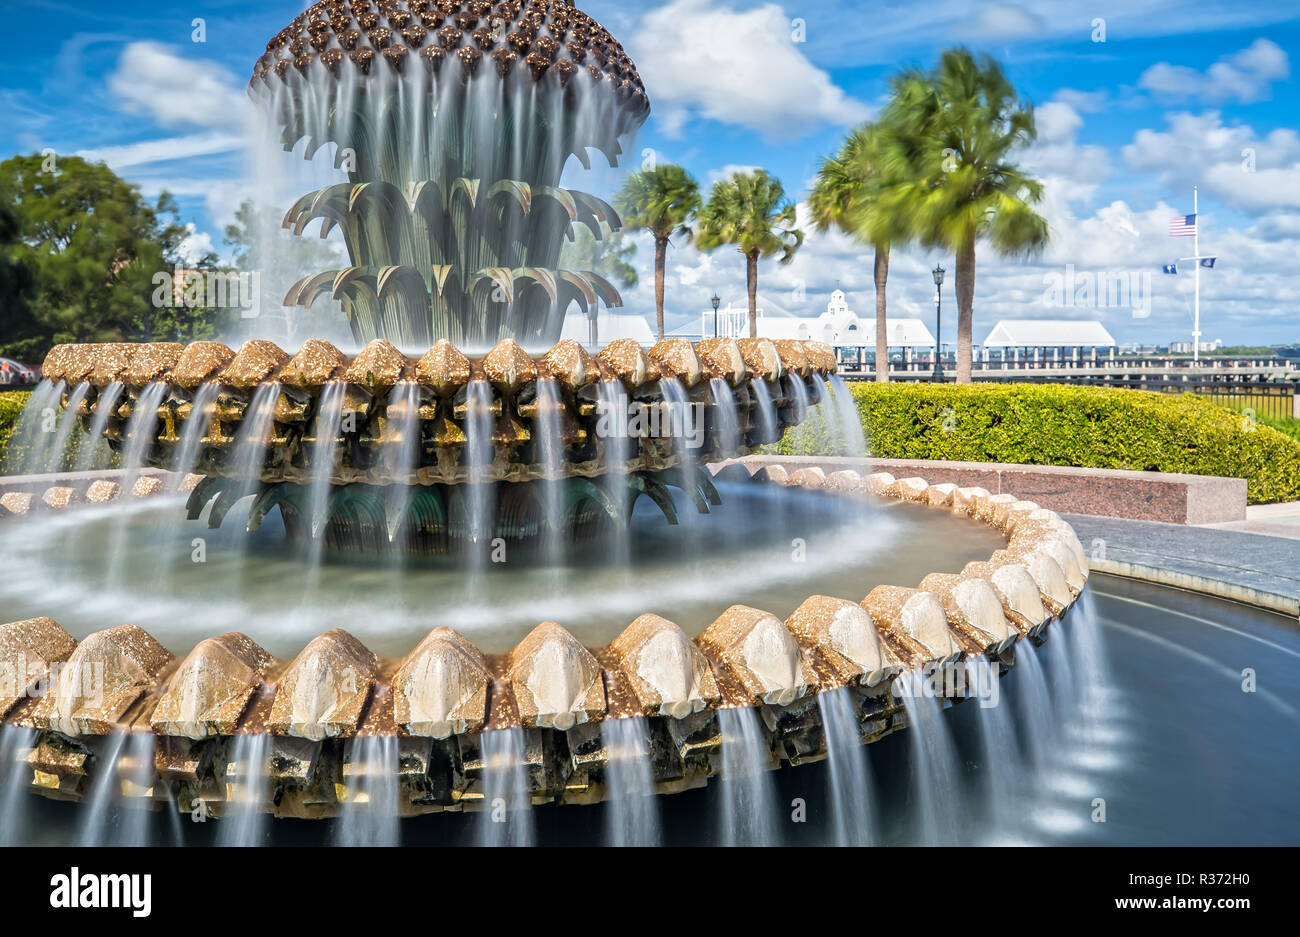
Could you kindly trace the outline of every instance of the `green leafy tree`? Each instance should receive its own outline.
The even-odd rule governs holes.
[[[12,206],[13,197],[0,189],[0,355],[19,358],[29,357],[24,338],[33,330],[31,302],[35,294],[35,274],[29,260],[20,256],[19,219]]]
[[[136,189],[103,165],[74,157],[50,158],[34,155],[13,157],[0,164],[0,189],[5,195],[13,231],[5,238],[3,290],[19,289],[26,298],[15,304],[14,315],[6,314],[0,327],[0,347],[18,357],[38,361],[53,343],[72,341],[144,340],[149,337],[154,313],[152,302],[154,273],[167,269],[187,231],[175,221],[175,205],[165,192],[153,206],[147,203]]]
[[[1042,198],[1042,185],[1010,161],[1011,154],[1036,140],[1033,105],[1021,99],[995,59],[960,48],[944,52],[934,71],[907,70],[895,79],[883,119],[892,127],[893,152],[907,162],[902,181],[886,190],[880,208],[906,217],[919,242],[952,251],[956,257],[954,278],[958,312],[957,382],[971,381],[972,322],[977,242],[984,240],[1001,256],[1031,256],[1041,251],[1049,241],[1048,223],[1033,209]]]
[[[689,239],[691,235],[689,223],[702,206],[697,181],[682,167],[671,163],[629,173],[615,198],[615,207],[620,212],[625,228],[645,228],[652,235],[655,247],[655,290],[657,335],[661,340],[664,335],[664,307],[666,252],[673,234],[680,234]]]
[[[757,288],[759,259],[780,253],[780,263],[788,264],[802,244],[805,234],[796,227],[796,207],[786,198],[779,180],[761,169],[750,172],[739,172],[714,184],[707,202],[698,215],[695,242],[703,250],[710,251],[724,244],[733,244],[746,260],[746,267],[750,337],[757,337]]]
[[[907,217],[887,209],[888,194],[906,175],[911,168],[895,128],[884,121],[865,125],[851,132],[835,154],[825,159],[820,166],[809,200],[813,220],[819,230],[839,229],[853,238],[872,247],[874,252],[873,276],[876,296],[875,377],[876,381],[889,381],[886,292],[891,245],[902,244],[911,238]]]

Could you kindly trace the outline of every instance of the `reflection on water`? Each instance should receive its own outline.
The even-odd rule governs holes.
[[[415,558],[401,570],[372,555],[325,554],[313,594],[303,596],[309,549],[287,550],[282,526],[273,512],[252,535],[242,529],[248,501],[231,510],[221,528],[209,530],[204,519],[175,523],[183,504],[176,498],[89,509],[0,527],[0,563],[13,572],[0,580],[0,604],[11,609],[10,619],[48,614],[77,636],[125,621],[135,622],[180,655],[206,636],[238,628],[275,654],[292,655],[325,629],[344,627],[382,656],[402,656],[436,625],[452,625],[489,653],[507,651],[541,620],[556,619],[589,646],[607,643],[638,615],[652,610],[696,635],[730,605],[743,602],[785,617],[811,593],[859,600],[878,583],[914,584],[930,571],[954,571],[1002,546],[999,535],[962,517],[913,504],[860,501],[793,489],[720,484],[723,504],[689,525],[670,526],[647,498],[636,504],[626,567],[600,542],[569,547],[562,566],[548,567],[541,553],[513,547],[500,562],[473,573],[453,559]],[[112,563],[105,554],[119,528],[126,555]],[[690,533],[692,563],[683,562],[683,535]],[[166,592],[159,591],[157,570],[169,566]],[[121,571],[113,585],[103,587],[107,567]]]

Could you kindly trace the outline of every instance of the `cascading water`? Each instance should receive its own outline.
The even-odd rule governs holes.
[[[64,409],[58,421],[53,441],[43,457],[43,471],[56,472],[62,469],[66,451],[73,429],[78,423],[78,411],[89,391],[89,383],[80,383],[70,393]],[[82,445],[93,445],[93,440],[83,439]]]
[[[96,400],[93,418],[90,429],[83,441],[75,466],[75,471],[85,471],[95,468],[103,453],[110,450],[103,434],[116,407],[125,386],[119,382],[113,382],[103,389]]]
[[[734,395],[726,382],[720,378],[714,378],[709,381],[714,402],[715,430],[720,458],[728,458],[736,455],[739,450],[739,422]]]
[[[717,785],[721,809],[719,815],[719,844],[727,846],[764,846],[777,844],[776,799],[774,784],[770,770],[771,755],[757,710],[749,706],[718,709],[721,740],[721,773]]]
[[[96,846],[107,845],[111,820],[121,798],[119,768],[119,763],[126,745],[128,733],[118,730],[102,740],[100,752],[96,755],[90,791],[79,815],[80,830],[77,843],[83,846]]]
[[[145,462],[146,455],[155,440],[159,406],[168,387],[164,382],[153,382],[148,385],[138,397],[126,426],[126,440],[121,452],[121,469],[120,484],[123,492],[130,492]]]
[[[342,846],[391,846],[400,844],[399,793],[399,754],[397,737],[388,735],[355,737],[351,742],[350,765],[354,774],[348,779],[349,797],[342,807],[337,827],[337,843]]]
[[[534,841],[534,823],[532,813],[524,731],[520,726],[507,729],[487,730],[481,734],[483,807],[479,819],[479,845],[530,846]]]
[[[1012,673],[1019,707],[1021,736],[1027,760],[1039,770],[1045,767],[1050,758],[1054,742],[1054,712],[1051,697],[1042,664],[1038,657],[1038,653],[1030,641],[1020,641],[1017,646],[1017,665]]]
[[[23,820],[24,812],[20,809],[20,803],[32,778],[32,772],[25,761],[26,756],[36,743],[37,730],[8,725],[0,725],[0,846],[17,845],[23,843],[24,825]]]
[[[674,445],[677,451],[679,475],[684,484],[691,484],[695,476],[697,461],[693,438],[690,429],[690,421],[693,417],[690,402],[685,388],[678,378],[661,378],[661,393],[669,409],[671,424],[674,434]],[[699,555],[699,545],[696,537],[688,536],[685,547],[694,558]],[[679,514],[679,518],[684,518],[688,526],[695,525],[698,517],[695,511],[685,510]]]
[[[170,484],[174,487],[180,485],[186,475],[192,472],[197,462],[203,438],[207,435],[211,420],[212,408],[221,387],[213,381],[201,385],[195,393],[191,405],[190,417],[185,421],[181,436],[174,453],[171,469],[175,473]]]
[[[126,798],[119,812],[119,826],[116,838],[116,845],[139,847],[148,846],[150,835],[150,825],[153,814],[148,801],[155,779],[155,735],[149,731],[132,732],[124,748],[121,770],[122,781],[130,795]]]
[[[837,688],[818,693],[818,703],[822,718],[827,751],[828,775],[833,841],[836,846],[865,846],[875,844],[874,792],[870,772],[867,749],[862,743],[858,721],[858,711],[852,692],[847,688]]]
[[[538,416],[535,427],[536,457],[542,464],[546,479],[542,484],[543,511],[546,528],[544,543],[548,565],[557,571],[563,562],[566,543],[564,501],[564,446],[561,423],[562,403],[558,386],[553,378],[543,377],[537,381],[537,398]]]
[[[494,453],[492,438],[491,386],[486,380],[476,379],[466,385],[465,462],[468,478],[466,488],[468,513],[466,537],[471,567],[479,570],[486,565],[493,535],[492,500],[494,492],[492,482],[482,480],[487,476]]]
[[[1108,688],[1109,665],[1103,636],[1094,606],[1093,596],[1085,591],[1078,599],[1063,627],[1068,661],[1072,664],[1078,712],[1086,719],[1099,720],[1103,714],[1099,711]]]
[[[45,464],[46,449],[40,444],[41,436],[57,414],[64,384],[42,380],[32,392],[20,415],[7,448],[7,454],[5,460],[6,473],[15,472],[21,474],[40,472]]]
[[[262,846],[269,835],[269,817],[264,808],[270,796],[270,784],[268,759],[270,752],[270,736],[264,733],[246,733],[237,735],[229,742],[230,748],[229,762],[235,765],[238,773],[236,781],[227,783],[225,812],[218,822],[216,842],[221,846]]]
[[[352,266],[334,289],[319,288],[335,278],[306,277],[293,286],[291,304],[306,306],[325,293],[340,300],[357,342],[383,337],[399,345],[426,346],[442,336],[464,346],[492,344],[504,337],[539,343],[558,340],[566,307],[576,301],[621,305],[614,287],[596,273],[558,269],[561,245],[572,224],[584,224],[600,238],[617,226],[617,216],[605,202],[560,186],[570,155],[589,166],[588,147],[603,151],[614,164],[626,138],[643,123],[650,109],[634,66],[606,30],[572,5],[556,3],[533,8],[494,8],[490,25],[482,12],[472,14],[481,31],[445,24],[436,42],[405,44],[378,38],[364,13],[331,15],[308,27],[305,15],[281,35],[256,67],[249,90],[267,117],[269,139],[311,140],[308,157],[329,141],[353,157],[348,180],[300,198],[287,216],[297,235],[316,217],[340,225]],[[411,20],[423,39],[432,13],[397,0],[394,14]],[[289,45],[305,48],[309,42],[325,51],[288,54]]]
[[[386,487],[385,496],[390,542],[398,541],[407,532],[404,526],[412,492],[412,485],[405,482],[418,466],[420,441],[419,400],[419,386],[412,382],[399,382],[390,393],[385,432],[385,457],[391,476],[399,481]],[[407,552],[396,545],[389,553],[394,565],[402,565]]]
[[[757,404],[757,410],[759,421],[759,427],[763,440],[773,440],[776,436],[777,416],[770,392],[765,382],[759,379],[755,379],[750,382],[750,387],[754,394]]]
[[[274,382],[259,384],[248,404],[245,416],[236,438],[232,459],[233,476],[241,483],[241,495],[246,496],[255,492],[260,480],[273,421],[275,405],[280,395],[280,385]]]
[[[607,416],[596,424],[598,433],[602,433],[605,467],[603,482],[621,518],[626,521],[630,513],[627,488],[628,460],[635,451],[636,442],[629,437],[628,400],[621,384],[617,381],[601,381],[597,389],[598,410]],[[613,551],[616,567],[627,571],[630,560],[630,539],[626,523],[617,523],[614,529]]]
[[[996,830],[1003,831],[1019,824],[1020,787],[1023,781],[1020,754],[1016,738],[1014,721],[1007,701],[1000,693],[992,699],[979,698],[966,704],[975,708],[979,730],[982,764],[982,773],[988,816]],[[982,662],[967,661],[968,682],[979,687],[981,678],[972,673],[976,666],[988,666]]]
[[[801,423],[806,419],[809,408],[809,395],[805,384],[800,380],[796,379],[788,382],[794,401],[793,405],[795,417],[794,422]]]
[[[920,673],[907,673],[896,679],[894,686],[906,712],[912,760],[912,791],[915,796],[916,821],[914,835],[920,845],[950,845],[958,840],[959,791],[953,767],[958,763],[957,753],[942,711],[941,701]]]
[[[140,503],[131,501],[130,497],[150,447],[154,441],[158,419],[158,409],[168,385],[156,382],[148,385],[139,397],[126,426],[126,438],[121,455],[121,473],[119,477],[119,500],[110,543],[107,582],[112,583],[119,581],[124,560],[125,546],[133,508],[138,508]]]
[[[866,455],[866,445],[861,416],[847,384],[839,375],[832,375],[829,380],[830,401],[834,408],[835,418],[838,424],[843,456],[862,458]]]
[[[650,739],[647,720],[639,718],[608,719],[602,723],[601,732],[607,756],[606,771],[606,844],[614,846],[657,846],[660,841],[658,811],[653,780]]]
[[[325,542],[325,529],[328,505],[332,489],[332,477],[341,426],[346,384],[338,380],[325,386],[319,396],[315,425],[315,437],[310,450],[310,475],[307,497],[307,516],[304,520],[310,537],[306,590],[307,595],[313,595],[318,585],[321,561]]]

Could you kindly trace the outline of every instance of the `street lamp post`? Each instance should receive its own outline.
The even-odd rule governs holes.
[[[719,335],[718,326],[718,311],[720,303],[720,298],[715,291],[711,298],[712,305],[714,314],[713,318],[714,336],[716,339]]]
[[[944,381],[941,359],[941,288],[945,271],[938,263],[932,272],[936,290],[936,340],[935,363],[932,378],[936,383]]]

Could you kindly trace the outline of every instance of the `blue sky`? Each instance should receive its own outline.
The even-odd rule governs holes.
[[[1295,54],[1300,48],[1300,6],[1150,0],[1000,3],[689,0],[639,4],[579,0],[627,46],[642,73],[654,112],[628,153],[682,163],[706,184],[734,167],[762,166],[782,178],[793,200],[803,199],[820,158],[880,105],[890,74],[905,64],[929,65],[942,49],[961,43],[995,54],[1038,111],[1040,139],[1020,160],[1045,180],[1052,246],[1033,263],[997,259],[987,248],[980,252],[975,311],[977,341],[999,318],[1066,317],[1102,320],[1120,342],[1167,342],[1190,333],[1190,275],[1162,276],[1159,265],[1190,252],[1190,240],[1167,237],[1169,216],[1191,211],[1191,185],[1201,185],[1202,251],[1220,258],[1201,283],[1204,337],[1251,343],[1300,342],[1300,142]],[[306,191],[324,171],[250,139],[243,85],[266,40],[303,8],[291,2],[122,3],[30,3],[7,11],[13,38],[0,68],[0,156],[47,149],[102,159],[149,195],[168,188],[195,229],[195,245],[226,251],[220,232],[239,203],[270,175]],[[873,308],[870,252],[838,235],[813,235],[791,266],[763,265],[759,298],[767,314],[819,312],[837,285],[864,314]],[[667,295],[670,327],[695,322],[713,290],[739,305],[744,301],[744,263],[731,250],[705,255],[681,245],[670,251]],[[1150,300],[1123,308],[1063,307],[1048,300],[1049,281],[1069,267],[1077,274],[1150,276]],[[924,251],[896,252],[891,268],[890,309],[895,314],[933,317],[928,268],[952,258]],[[637,251],[643,286],[625,293],[628,310],[653,313],[648,242]],[[573,172],[565,181],[607,196],[618,185],[619,171]],[[205,42],[193,42],[194,18],[202,18]]]

